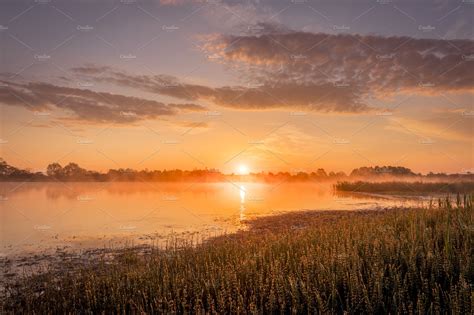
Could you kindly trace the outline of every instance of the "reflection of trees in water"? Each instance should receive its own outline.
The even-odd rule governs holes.
[[[52,187],[51,185],[47,185],[44,189],[45,189],[45,194],[47,198],[52,200],[56,200],[60,198],[65,198],[70,200],[79,198],[80,192],[75,191],[71,188],[59,187]]]
[[[55,200],[61,198],[65,198],[69,200],[80,199],[85,200],[89,198],[94,198],[95,195],[104,193],[108,195],[122,196],[155,193],[159,195],[168,196],[178,195],[185,193],[191,196],[195,195],[212,194],[222,190],[222,185],[232,185],[228,183],[168,183],[138,182],[88,182],[84,183],[72,182],[35,182],[31,183],[19,182],[5,182],[0,184],[0,194],[3,196],[11,196],[34,192],[39,193],[43,192],[48,199]]]

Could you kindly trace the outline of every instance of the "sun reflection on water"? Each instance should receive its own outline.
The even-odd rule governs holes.
[[[239,187],[240,199],[240,221],[246,220],[245,219],[245,203],[246,191],[246,187],[242,185]]]

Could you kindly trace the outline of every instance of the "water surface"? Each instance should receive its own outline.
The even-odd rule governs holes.
[[[107,183],[0,183],[1,252],[3,256],[21,252],[42,251],[64,247],[75,248],[109,246],[115,242],[131,242],[135,244],[158,241],[169,238],[171,233],[188,233],[199,232],[201,236],[210,236],[222,233],[229,233],[241,228],[245,220],[257,216],[277,214],[285,211],[312,210],[347,210],[410,205],[418,201],[399,198],[349,194],[335,194],[330,184],[300,183],[261,184],[257,183],[160,183],[153,182],[143,183],[132,182],[123,183]]]

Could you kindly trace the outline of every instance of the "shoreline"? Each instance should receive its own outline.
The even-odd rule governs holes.
[[[193,232],[187,231],[165,235],[152,236],[147,234],[127,237],[123,236],[114,237],[99,245],[81,245],[74,247],[70,245],[58,246],[44,250],[21,252],[0,256],[0,265],[4,271],[4,278],[15,278],[27,268],[31,274],[39,274],[46,271],[50,267],[54,268],[64,262],[84,262],[108,257],[112,258],[121,253],[130,251],[142,254],[158,251],[166,251],[167,244],[175,240],[192,241],[196,235],[198,241],[193,242],[193,246],[197,247],[219,241],[233,239],[252,234],[266,232],[274,232],[278,230],[294,230],[308,228],[315,220],[324,225],[324,220],[341,218],[347,216],[359,216],[381,214],[391,211],[409,210],[414,208],[387,207],[383,208],[344,210],[312,210],[304,209],[297,211],[286,211],[270,215],[258,216],[244,220],[239,228],[231,232],[225,231],[218,235],[213,236],[207,231]],[[131,237],[148,238],[152,244],[144,243],[134,243]],[[89,241],[94,243],[94,238]],[[157,240],[161,239],[161,245]],[[39,268],[43,271],[35,271]]]
[[[143,235],[138,238],[149,237],[151,243],[139,243],[135,244],[126,237],[117,237],[107,240],[108,246],[104,243],[97,246],[91,245],[73,247],[69,245],[43,250],[14,253],[14,254],[0,257],[0,265],[4,271],[3,277],[7,279],[16,279],[19,275],[27,273],[35,275],[47,272],[51,268],[55,270],[62,270],[61,263],[79,264],[98,260],[112,261],[117,256],[125,252],[131,252],[141,255],[157,251],[162,252],[167,251],[168,244],[178,241],[186,243],[191,241],[192,247],[208,246],[226,240],[231,240],[261,233],[272,233],[284,231],[299,230],[311,227],[316,223],[322,224],[346,217],[358,217],[379,215],[394,211],[409,211],[417,208],[393,207],[346,210],[312,210],[304,209],[297,211],[286,211],[279,213],[254,217],[244,220],[239,228],[231,232],[226,231],[214,236],[207,232],[193,232],[187,231],[154,237],[147,235]],[[160,243],[155,241],[159,239],[163,241]]]

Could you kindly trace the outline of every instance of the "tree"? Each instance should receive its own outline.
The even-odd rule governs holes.
[[[64,176],[74,178],[79,178],[85,175],[87,171],[79,166],[78,164],[74,163],[71,162],[63,168],[62,172]]]
[[[316,176],[321,178],[325,178],[327,177],[327,173],[326,172],[323,168],[319,168],[316,172]]]
[[[6,176],[10,175],[12,171],[12,167],[4,160],[0,158],[0,175],[5,176]]]
[[[62,176],[63,174],[63,170],[62,166],[58,163],[52,163],[47,166],[47,168],[46,172],[48,176],[57,178]]]

